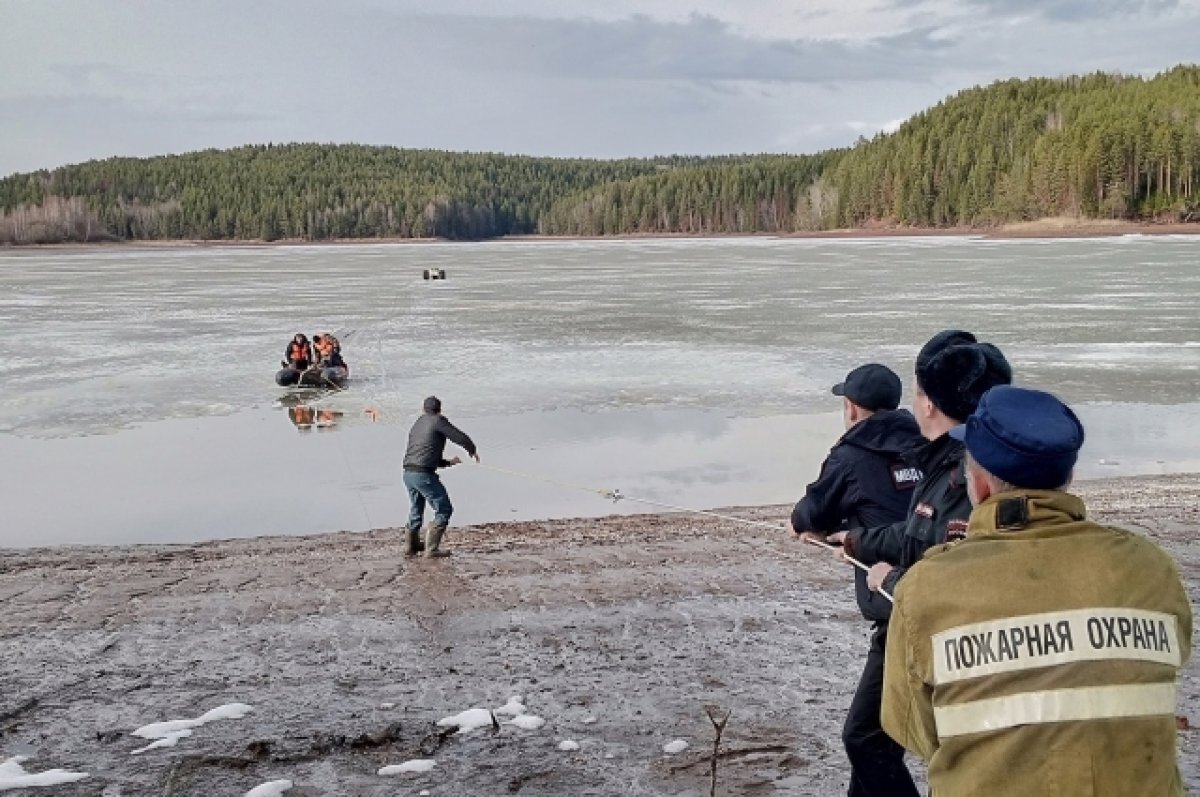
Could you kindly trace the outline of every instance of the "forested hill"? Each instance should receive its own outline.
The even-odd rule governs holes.
[[[558,159],[345,145],[288,144],[246,147],[149,158],[114,158],[0,179],[0,241],[20,242],[123,239],[271,240],[400,237],[435,237],[471,239],[537,232],[538,218],[559,198],[664,169],[686,168],[692,164],[739,163],[742,157],[701,158],[691,157],[616,160]]]
[[[309,239],[400,237],[484,238],[510,234],[584,234],[770,232],[869,226],[982,226],[1061,215],[1095,218],[1200,220],[1200,66],[1181,66],[1150,79],[1103,74],[1057,79],[1011,80],[965,91],[908,120],[896,132],[840,150],[805,156],[674,157],[612,161],[456,153],[347,145],[269,145],[150,158],[116,158],[0,179],[0,243],[116,239]]]
[[[920,226],[984,225],[1062,215],[1096,218],[1166,218],[1172,220],[1200,216],[1200,66],[1182,66],[1149,80],[1104,74],[1058,79],[1012,80],[966,91],[907,121],[896,133],[859,146],[822,177],[837,194],[837,214],[825,222],[834,226],[855,226],[874,221]]]
[[[599,187],[581,198],[556,203],[542,223],[543,232],[579,234],[778,231],[897,226],[928,227],[988,226],[1052,216],[1129,219],[1200,220],[1200,66],[1181,66],[1151,79],[1103,74],[1057,79],[1011,80],[965,91],[906,121],[897,132],[861,141],[852,149],[814,157],[763,159],[715,168],[705,165],[635,178],[624,184]]]

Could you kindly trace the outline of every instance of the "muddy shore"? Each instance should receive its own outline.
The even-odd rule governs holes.
[[[868,627],[855,612],[848,570],[822,551],[801,545],[787,533],[700,516],[646,515],[497,524],[451,529],[448,560],[405,561],[394,530],[222,541],[188,545],[0,551],[0,596],[5,614],[0,637],[0,754],[26,756],[30,772],[58,767],[91,775],[78,783],[17,793],[78,795],[240,795],[265,780],[292,779],[292,795],[641,795],[708,795],[713,731],[705,706],[732,711],[718,760],[717,795],[833,795],[844,793],[848,775],[838,732],[865,654]],[[1097,518],[1149,534],[1174,554],[1194,597],[1200,584],[1200,474],[1082,483],[1079,488]],[[473,707],[499,707],[515,694],[547,724],[536,731],[506,725],[461,736],[445,736],[436,721]],[[176,746],[130,755],[146,742],[129,734],[142,724],[192,717],[234,701],[254,706],[248,717],[206,724]],[[1200,733],[1180,731],[1181,763],[1189,790],[1200,787]],[[1182,677],[1179,713],[1200,722],[1200,672],[1193,662]],[[416,758],[437,759],[430,773],[381,777],[378,768]],[[783,523],[786,506],[730,509],[738,517]],[[690,742],[688,750],[671,756],[661,748],[677,738]],[[559,751],[563,739],[578,742],[578,752]]]

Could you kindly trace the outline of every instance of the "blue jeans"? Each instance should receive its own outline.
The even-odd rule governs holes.
[[[438,474],[419,471],[404,471],[403,481],[408,493],[410,504],[410,510],[407,527],[410,530],[420,530],[423,520],[427,500],[434,512],[434,522],[443,526],[448,525],[453,509],[449,496]]]

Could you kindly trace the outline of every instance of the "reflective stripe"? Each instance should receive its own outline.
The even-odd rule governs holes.
[[[1093,608],[1017,616],[958,626],[934,634],[932,638],[933,682],[937,685],[983,676],[1085,661],[1110,660],[1134,660],[1179,667],[1182,660],[1176,617],[1166,613],[1141,609],[1097,607]]]
[[[1175,683],[1165,684],[1143,684],[1067,689],[1025,693],[934,708],[935,722],[940,739],[1031,724],[1157,715],[1174,716],[1176,701]]]

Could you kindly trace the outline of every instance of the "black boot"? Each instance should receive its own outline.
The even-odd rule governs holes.
[[[425,547],[421,540],[420,531],[409,529],[406,532],[406,544],[405,557],[413,557],[424,551]]]
[[[452,554],[446,551],[439,550],[439,546],[443,535],[446,530],[446,525],[437,523],[431,523],[427,528],[426,539],[427,537],[427,545],[425,551],[424,556],[428,558],[439,558],[448,557]]]

